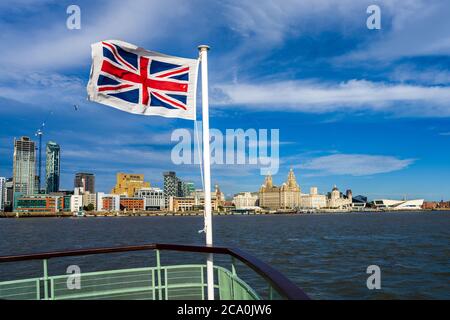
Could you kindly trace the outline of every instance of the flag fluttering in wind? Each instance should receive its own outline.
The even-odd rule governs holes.
[[[210,142],[209,124],[208,78],[207,55],[210,46],[204,45],[199,46],[199,59],[189,59],[170,56],[146,50],[125,42],[116,40],[108,40],[92,44],[92,64],[90,77],[87,89],[89,100],[110,106],[126,112],[143,115],[158,115],[171,118],[180,118],[192,120],[196,120],[196,96],[197,76],[199,61],[201,61],[202,91],[202,113],[203,141]],[[211,187],[210,164],[210,143],[203,143],[203,170],[205,234],[206,245],[213,246],[212,226]],[[209,300],[214,300],[214,276],[213,253],[208,253],[207,258],[207,291]]]
[[[195,120],[196,116],[196,92],[198,65],[198,60],[170,56],[146,50],[125,42],[116,40],[107,40],[92,44],[92,64],[90,78],[87,88],[89,100],[110,106],[130,113],[146,115],[157,115],[165,117]]]

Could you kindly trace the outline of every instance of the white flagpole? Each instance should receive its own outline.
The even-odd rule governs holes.
[[[208,85],[208,76],[207,53],[210,47],[206,45],[200,45],[198,48],[200,52],[202,84],[202,114],[203,136],[203,154],[204,176],[204,204],[205,220],[206,242],[206,246],[213,246],[212,227],[211,189],[210,162],[210,150],[209,117]],[[211,252],[207,257],[207,288],[208,300],[214,300],[214,280],[213,259],[213,255]]]

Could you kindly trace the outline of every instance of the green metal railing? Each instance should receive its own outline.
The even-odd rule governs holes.
[[[156,250],[156,266],[139,268],[112,270],[83,273],[76,275],[80,283],[79,287],[69,285],[74,279],[74,274],[68,274],[52,276],[48,276],[48,259],[43,259],[43,276],[39,278],[34,278],[0,282],[0,299],[29,300],[38,300],[93,299],[99,300],[106,299],[110,300],[121,299],[146,300],[204,300],[206,284],[205,279],[206,265],[198,264],[160,266],[159,250]],[[214,286],[219,291],[219,300],[259,300],[257,293],[234,273],[220,266],[214,266],[216,282]]]
[[[280,273],[256,258],[238,249],[219,247],[166,244],[150,244],[138,246],[86,249],[12,256],[0,256],[0,265],[7,263],[30,261],[40,261],[42,265],[42,271],[41,276],[15,280],[0,282],[0,299],[29,300],[97,299],[125,299],[170,300],[176,299],[191,300],[206,300],[206,265],[202,264],[161,264],[160,250],[166,251],[191,253],[214,253],[219,255],[231,257],[231,267],[229,271],[218,263],[214,264],[214,285],[217,299],[226,300],[294,299],[309,299],[305,293]],[[95,271],[63,274],[54,271],[49,275],[49,261],[62,258],[115,253],[126,253],[150,250],[155,251],[155,260],[154,265],[148,265],[148,255],[144,257],[141,267],[121,269]],[[266,290],[256,292],[237,274],[236,261],[249,267],[247,271],[252,270],[264,280]],[[60,261],[50,266],[56,270],[62,266]],[[96,263],[96,270],[101,265]],[[239,274],[246,276],[246,272]]]

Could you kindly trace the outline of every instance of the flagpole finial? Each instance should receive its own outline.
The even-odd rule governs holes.
[[[207,51],[211,48],[207,45],[199,45],[198,47],[199,51],[203,51],[205,50]]]

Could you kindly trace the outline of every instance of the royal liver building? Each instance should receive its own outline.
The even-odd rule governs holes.
[[[272,177],[270,174],[266,176],[264,184],[261,187],[259,191],[259,207],[265,208],[273,210],[280,209],[292,209],[300,207],[301,197],[301,190],[299,186],[296,181],[294,173],[292,169],[290,169],[286,182],[279,187],[273,185]]]

